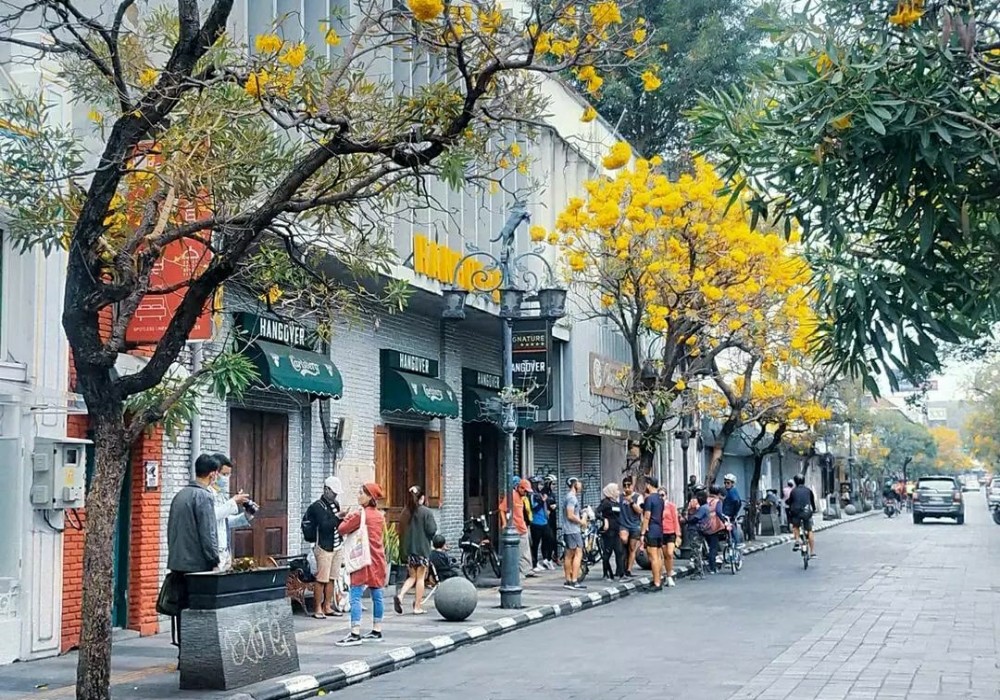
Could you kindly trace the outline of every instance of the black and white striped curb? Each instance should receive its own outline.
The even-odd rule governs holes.
[[[401,669],[418,661],[443,655],[461,647],[496,637],[541,622],[603,605],[642,591],[650,586],[651,580],[647,575],[634,580],[564,600],[560,603],[532,608],[511,616],[498,619],[451,634],[435,636],[410,646],[400,647],[366,659],[347,662],[315,675],[301,675],[283,679],[276,679],[251,691],[234,694],[227,700],[299,700],[315,697],[319,691],[332,692],[363,681]],[[766,543],[756,542],[749,543],[743,552],[748,555],[792,542],[792,535],[783,535]],[[851,518],[818,523],[815,530],[820,531],[876,514],[875,510]],[[674,575],[679,578],[690,575],[692,568],[690,564],[677,564]]]

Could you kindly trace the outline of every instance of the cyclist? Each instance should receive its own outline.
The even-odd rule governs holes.
[[[743,548],[742,534],[741,529],[737,523],[737,518],[742,508],[742,502],[740,494],[736,486],[736,476],[731,473],[727,473],[723,479],[725,495],[722,505],[723,514],[730,520],[733,526],[732,531],[733,540],[736,547]]]
[[[798,551],[800,547],[800,527],[808,534],[808,541],[810,558],[816,557],[812,518],[817,509],[815,496],[812,490],[805,485],[805,477],[798,473],[794,478],[794,486],[788,496],[786,502],[795,540],[792,551]]]

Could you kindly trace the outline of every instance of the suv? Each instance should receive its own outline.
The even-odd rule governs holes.
[[[925,517],[952,518],[960,525],[964,523],[965,518],[962,485],[957,477],[944,475],[922,477],[918,479],[913,495],[912,511],[914,523],[920,524]]]

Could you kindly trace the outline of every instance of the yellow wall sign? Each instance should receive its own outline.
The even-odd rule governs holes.
[[[473,281],[474,275],[485,267],[480,260],[469,258],[463,263],[456,277],[455,269],[462,257],[462,253],[436,243],[423,234],[415,234],[414,241],[413,268],[416,273],[447,284],[453,284],[469,291],[474,291]],[[478,287],[487,289],[499,286],[501,277],[499,269],[480,274],[475,280]],[[499,301],[499,293],[495,291],[492,295],[494,301]]]

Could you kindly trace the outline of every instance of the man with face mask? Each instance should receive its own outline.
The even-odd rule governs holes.
[[[301,526],[303,538],[314,545],[313,553],[316,559],[316,574],[313,586],[314,598],[314,618],[323,619],[329,616],[341,616],[342,612],[335,598],[335,583],[340,579],[343,560],[343,540],[338,530],[343,518],[337,496],[342,492],[341,480],[335,476],[329,476],[324,482],[323,493],[319,499],[309,506],[302,519]]]
[[[228,456],[218,453],[211,456],[221,465],[213,487],[220,564],[217,568],[221,571],[229,570],[232,566],[231,530],[242,527],[248,527],[254,516],[244,508],[251,497],[241,490],[234,496],[230,497],[230,480],[234,465]]]

